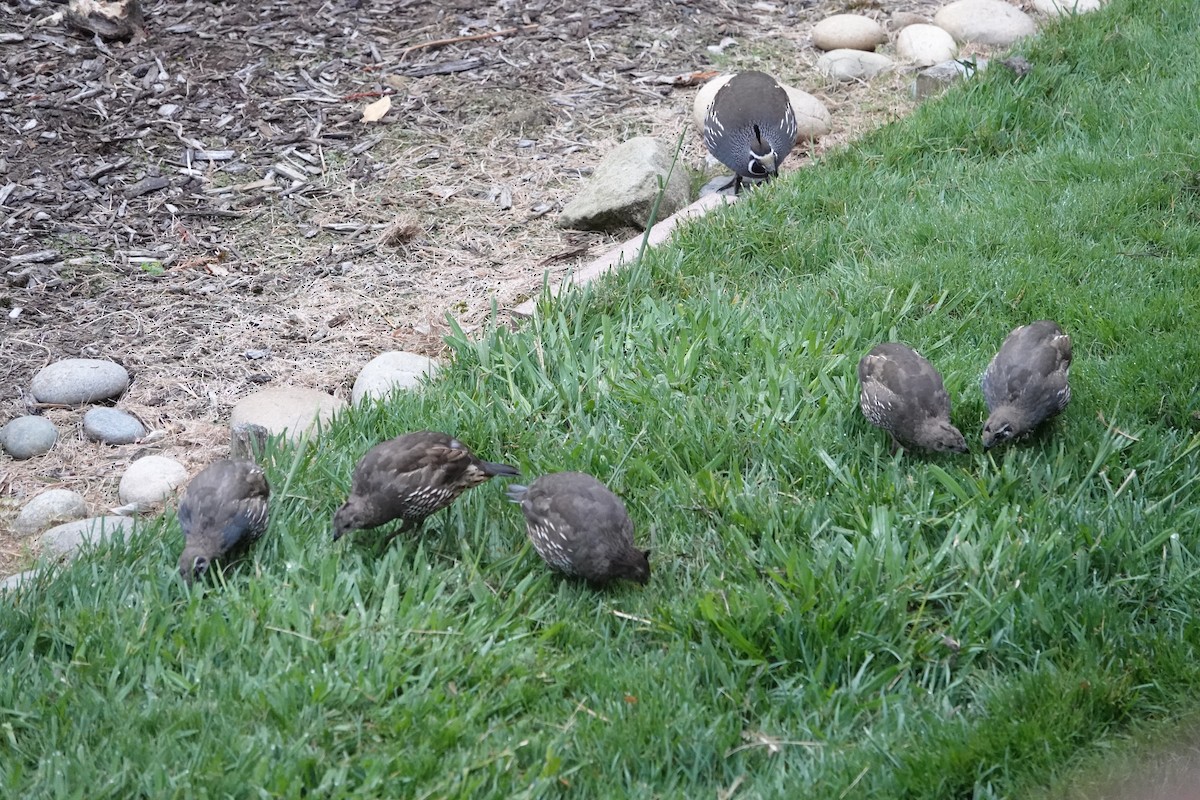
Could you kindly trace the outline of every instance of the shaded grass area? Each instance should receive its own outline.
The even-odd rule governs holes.
[[[170,513],[122,543],[62,570],[0,608],[0,785],[15,796],[706,797],[1011,797],[1061,779],[1090,748],[1195,707],[1200,694],[1197,537],[1200,202],[1200,90],[1184,65],[1200,58],[1200,9],[1185,1],[1117,2],[1106,13],[1059,24],[1026,52],[1036,69],[1021,81],[1001,68],[813,169],[799,173],[686,230],[674,246],[542,313],[526,330],[452,339],[458,358],[431,390],[347,415],[314,445],[272,452],[273,524],[258,549],[217,585],[186,590],[172,573],[180,542]],[[423,426],[455,432],[486,458],[520,464],[527,476],[569,468],[595,473],[626,499],[655,569],[650,585],[598,593],[549,573],[525,543],[522,519],[496,483],[483,486],[380,555],[365,534],[333,546],[328,527],[357,457],[377,440]],[[1010,328],[1048,316],[1074,337],[1073,405],[1045,431],[1017,446],[982,454],[977,438],[985,414],[977,379]],[[968,458],[895,455],[857,411],[856,360],[876,342],[894,337],[916,346],[944,372],[957,423],[976,449]]]

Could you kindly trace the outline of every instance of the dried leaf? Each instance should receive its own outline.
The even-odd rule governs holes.
[[[378,122],[391,109],[391,99],[389,95],[384,96],[364,107],[362,121],[363,123]]]

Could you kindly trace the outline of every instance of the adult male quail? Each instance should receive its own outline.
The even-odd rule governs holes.
[[[402,435],[374,446],[359,461],[354,471],[351,492],[347,500],[336,512],[333,519],[333,539],[336,540],[349,531],[376,527],[397,519],[403,520],[403,525],[388,537],[387,542],[403,531],[418,527],[425,518],[449,505],[463,492],[496,476],[515,476],[520,474],[516,468],[505,464],[482,461],[464,444],[451,436],[440,432],[420,431]]]
[[[562,472],[540,476],[527,487],[513,484],[508,487],[509,499],[519,504],[526,519],[528,534],[537,553],[550,566],[566,574],[581,577],[594,586],[604,586],[613,580],[622,578],[646,584],[650,577],[649,551],[634,548],[634,526],[621,500],[596,478],[580,472]]]
[[[262,469],[252,461],[227,459],[213,462],[189,481],[181,496],[177,514],[185,539],[185,546],[179,561],[180,574],[189,583],[206,572],[213,561],[242,551],[266,530],[269,515],[268,502],[270,489]]]
[[[860,405],[863,414],[871,423],[888,431],[892,435],[894,453],[897,446],[917,447],[936,452],[969,452],[964,437],[950,422],[951,404],[941,376],[932,364],[912,349],[900,343],[889,342],[877,345],[859,362],[858,371],[861,386]]]
[[[982,376],[981,386],[990,415],[983,428],[982,440],[985,449],[1033,431],[1038,425],[1061,412],[1070,401],[1069,370],[1072,358],[1071,338],[1054,321],[1042,320],[1014,329],[1007,337]]]
[[[708,151],[736,174],[733,183],[736,192],[740,191],[742,179],[764,180],[776,176],[782,163],[795,144],[797,133],[797,122],[787,91],[771,76],[759,71],[747,71],[732,76],[716,92],[704,118],[703,138]]]

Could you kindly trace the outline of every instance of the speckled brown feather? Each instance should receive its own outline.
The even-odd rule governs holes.
[[[1071,339],[1055,321],[1042,320],[1014,329],[1008,336],[982,376],[981,387],[990,414],[982,432],[985,449],[1031,432],[1041,424],[1064,410],[1070,400],[1069,371],[1072,359]]]
[[[177,514],[185,539],[185,547],[180,559],[180,574],[189,581],[207,569],[211,562],[237,554],[265,531],[269,518],[269,487],[261,467],[249,460],[221,460],[211,464],[191,479],[182,493]]]
[[[906,447],[917,447],[937,452],[968,452],[964,437],[950,422],[951,404],[941,376],[931,363],[912,349],[900,343],[890,342],[877,345],[859,362],[860,407],[864,415],[871,423],[888,431],[896,442]]]
[[[520,505],[526,520],[528,534],[535,549],[547,564],[564,573],[580,577],[597,586],[622,578],[645,584],[650,576],[648,553],[634,547],[634,526],[621,499],[593,476],[576,472],[563,472],[540,476],[528,486],[509,485],[508,496]]]
[[[351,530],[373,528],[398,519],[403,520],[405,529],[417,526],[427,517],[451,504],[463,492],[498,475],[519,475],[519,471],[510,465],[481,461],[462,443],[445,433],[421,431],[402,435],[374,446],[359,461],[354,471],[350,496],[334,516],[334,540]]]

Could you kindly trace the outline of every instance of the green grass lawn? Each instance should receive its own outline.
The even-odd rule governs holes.
[[[1072,770],[1133,734],[1154,730],[1200,708],[1200,418],[1200,5],[1188,0],[1115,0],[1106,12],[1056,25],[1024,52],[1035,68],[1022,80],[1001,66],[901,122],[706,219],[622,274],[551,305],[523,330],[453,340],[458,359],[427,392],[345,416],[313,446],[271,452],[272,526],[253,554],[218,581],[187,590],[174,571],[182,541],[171,513],[0,604],[0,795],[15,797],[614,797],[1009,798],[1072,781]],[[625,498],[655,570],[647,588],[623,584],[601,594],[550,573],[526,543],[523,520],[495,480],[378,555],[368,533],[331,543],[329,518],[346,493],[353,463],[376,440],[425,427],[456,433],[484,458],[518,464],[528,477],[569,468],[594,473]],[[1026,443],[982,453],[980,374],[1011,327],[1053,317],[1074,337],[1073,401],[1061,418]],[[971,456],[890,455],[886,434],[868,425],[857,408],[856,362],[874,343],[895,337],[917,347],[941,369]]]

